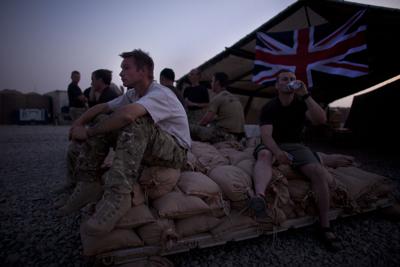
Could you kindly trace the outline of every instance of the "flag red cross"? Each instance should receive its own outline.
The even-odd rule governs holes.
[[[267,33],[257,32],[257,41],[255,63],[265,69],[253,75],[253,81],[259,84],[264,84],[275,80],[277,72],[282,69],[288,69],[292,71],[296,74],[297,78],[305,82],[309,87],[313,86],[311,70],[350,77],[357,77],[368,73],[368,66],[347,60],[344,57],[363,50],[367,48],[365,35],[366,29],[366,25],[357,25],[365,11],[359,11],[343,25],[324,38],[318,41],[314,40],[315,26],[308,28],[293,31],[288,33],[292,35],[293,41],[293,45],[288,45],[272,37]]]

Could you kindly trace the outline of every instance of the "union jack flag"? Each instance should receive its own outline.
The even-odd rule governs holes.
[[[367,29],[366,25],[361,25],[361,20],[366,10],[362,10],[353,15],[344,25],[332,29],[332,25],[326,24],[288,32],[274,33],[269,33],[257,32],[255,62],[252,81],[258,84],[268,85],[275,82],[277,72],[282,69],[287,69],[294,72],[298,79],[306,83],[309,87],[313,87],[312,71],[324,72],[324,73],[344,76],[352,78],[368,74],[368,65],[361,62],[367,58],[365,57],[356,56],[359,52],[367,49],[365,34]]]

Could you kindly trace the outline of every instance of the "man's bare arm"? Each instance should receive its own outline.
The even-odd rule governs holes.
[[[80,126],[84,126],[85,125],[94,119],[97,115],[101,114],[105,114],[110,112],[111,110],[108,105],[107,103],[102,103],[94,106],[82,114],[72,125],[72,127]]]
[[[306,117],[315,125],[318,125],[326,123],[327,118],[326,117],[325,111],[321,108],[319,104],[315,102],[315,101],[311,96],[308,91],[307,87],[304,83],[304,82],[298,80],[301,84],[301,88],[295,91],[298,96],[303,99],[307,107]]]
[[[280,164],[291,164],[291,159],[289,159],[288,154],[284,151],[279,148],[272,136],[273,130],[273,126],[271,125],[262,125],[260,128],[262,141],[268,148],[276,158]]]
[[[215,119],[215,113],[211,111],[208,111],[202,118],[199,123],[201,125],[206,125]]]
[[[325,112],[318,103],[316,103],[314,99],[313,100],[311,96],[309,96],[305,101],[308,111],[307,109],[306,115],[309,120],[315,125],[318,125],[326,123],[327,120]]]
[[[133,122],[138,118],[147,114],[147,110],[143,106],[139,104],[134,103],[132,104],[126,105],[118,109],[107,119],[101,122],[95,126],[87,130],[87,135],[90,136],[110,132],[121,128]]]

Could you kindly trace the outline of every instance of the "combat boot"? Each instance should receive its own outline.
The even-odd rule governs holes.
[[[74,192],[72,194],[66,202],[64,206],[59,209],[59,214],[64,216],[70,214],[79,210],[86,205],[91,202],[97,202],[101,197],[103,193],[103,188],[101,184],[97,182],[79,182],[75,188]]]
[[[101,201],[98,202],[96,206],[96,211],[89,220],[85,223],[84,228],[85,232],[89,235],[99,235],[107,233],[114,229],[115,225],[119,220],[131,207],[131,194],[122,194],[110,191],[112,192],[105,192],[105,193]]]

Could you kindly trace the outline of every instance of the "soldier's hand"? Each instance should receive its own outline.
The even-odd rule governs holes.
[[[277,160],[279,164],[284,164],[289,165],[293,162],[292,161],[289,156],[287,152],[280,150],[282,151],[280,151],[275,155]]]
[[[189,100],[190,99],[185,98],[185,104],[188,106],[192,106],[195,104]]]
[[[295,93],[300,96],[303,96],[307,94],[308,93],[307,86],[304,84],[305,83],[299,80],[295,81],[301,83],[301,87],[299,89],[295,90]]]
[[[81,141],[85,141],[88,137],[87,133],[87,129],[83,126],[78,126],[71,128],[71,136],[73,140]]]

